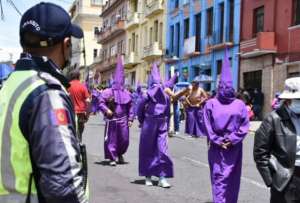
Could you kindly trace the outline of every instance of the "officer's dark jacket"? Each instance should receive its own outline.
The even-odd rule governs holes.
[[[84,194],[82,178],[82,166],[80,162],[80,152],[79,143],[75,135],[75,118],[72,103],[67,93],[63,89],[63,85],[68,88],[68,81],[58,70],[55,64],[50,60],[44,58],[24,56],[17,62],[15,71],[34,70],[39,71],[39,77],[47,83],[39,87],[30,94],[23,104],[21,109],[19,125],[22,132],[29,143],[31,157],[36,185],[38,192],[39,202],[44,203],[78,203],[87,202],[86,198]],[[58,122],[57,117],[58,113],[62,113],[67,116],[62,118],[64,119]]]
[[[293,174],[295,165],[296,153],[296,147],[297,137],[296,130],[293,124],[289,114],[284,104],[279,109],[270,113],[262,123],[260,127],[257,131],[255,136],[254,151],[254,159],[256,163],[258,169],[264,181],[267,186],[271,186],[279,191],[283,191],[286,186],[289,182]]]

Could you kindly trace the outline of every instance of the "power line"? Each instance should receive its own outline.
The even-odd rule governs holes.
[[[4,16],[3,7],[2,0],[0,0],[0,10],[1,20],[4,20]]]
[[[12,0],[7,0],[7,1],[17,12],[21,17],[22,15],[22,14],[18,8],[16,6]]]

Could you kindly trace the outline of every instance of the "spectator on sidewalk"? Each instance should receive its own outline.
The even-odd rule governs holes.
[[[253,106],[253,110],[255,115],[255,119],[258,120],[262,120],[262,112],[264,101],[264,95],[261,91],[260,89],[255,88],[253,94],[252,102]]]
[[[85,85],[80,82],[80,72],[76,70],[75,70],[70,73],[70,78],[71,82],[70,83],[70,87],[67,89],[70,94],[71,99],[74,106],[75,112],[77,116],[77,123],[78,137],[81,142],[82,140],[82,136],[84,129],[85,124],[88,120],[88,118],[89,114],[88,109],[90,102],[90,95]]]
[[[265,118],[260,127],[256,132],[254,146],[254,159],[256,163],[258,171],[259,171],[266,185],[270,188],[271,196],[270,203],[296,203],[300,202],[300,77],[287,79],[285,82],[285,91],[278,97],[283,100],[283,104],[277,110],[273,111],[270,115]]]

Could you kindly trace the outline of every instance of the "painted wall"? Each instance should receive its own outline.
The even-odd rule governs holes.
[[[224,35],[226,39],[229,38],[229,18],[230,14],[229,7],[229,0],[179,0],[179,9],[174,9],[175,0],[168,0],[167,14],[167,26],[166,39],[167,49],[170,53],[169,57],[173,57],[171,52],[170,54],[171,44],[173,41],[175,46],[180,43],[179,58],[178,62],[171,64],[167,64],[166,73],[167,75],[171,66],[174,66],[181,74],[180,80],[183,81],[183,72],[185,67],[187,68],[189,73],[188,80],[191,81],[196,75],[198,69],[202,72],[210,73],[214,81],[211,85],[210,91],[216,88],[217,74],[217,61],[223,59],[224,55],[224,49],[207,52],[207,48],[213,39],[206,37],[207,29],[207,9],[213,7],[213,35],[219,36],[220,14],[219,4],[224,2],[224,11],[225,15],[224,20]],[[196,35],[195,19],[195,15],[201,13],[200,55],[195,57],[185,58],[183,53],[184,41],[184,19],[188,18],[190,19],[189,34],[190,37]],[[234,22],[233,45],[230,49],[230,56],[232,60],[232,72],[234,80],[234,86],[238,88],[238,76],[239,58],[237,54],[239,51],[240,29],[240,0],[234,0]],[[171,28],[170,30],[171,25],[176,25],[176,23],[180,23],[180,40],[178,43],[176,39],[171,40]],[[177,33],[175,28],[175,37]]]

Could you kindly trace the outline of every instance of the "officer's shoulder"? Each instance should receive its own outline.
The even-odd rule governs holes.
[[[49,88],[50,89],[62,90],[62,86],[61,82],[50,74],[45,72],[39,72],[38,74],[39,78],[43,80]]]

